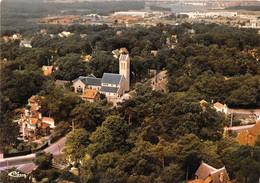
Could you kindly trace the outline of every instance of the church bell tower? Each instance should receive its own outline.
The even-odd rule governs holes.
[[[125,81],[124,84],[124,89],[122,90],[126,91],[129,91],[130,89],[130,58],[128,54],[121,54],[119,58],[119,74],[123,75]]]

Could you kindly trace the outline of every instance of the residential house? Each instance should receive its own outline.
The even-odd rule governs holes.
[[[218,102],[217,102],[215,103],[214,103],[213,107],[215,108],[217,112],[222,112],[226,114],[228,114],[228,108],[226,104],[224,104],[224,105]]]
[[[158,51],[156,50],[151,50],[151,55],[152,53],[155,57],[156,56]]]
[[[88,35],[86,34],[80,34],[81,39],[82,38],[84,38]]]
[[[218,169],[215,168],[203,162],[202,162],[195,174],[197,179],[192,181],[187,182],[190,183],[226,183],[230,180],[226,170],[225,167]]]
[[[91,55],[87,55],[85,56],[81,56],[83,62],[89,62],[92,57]]]
[[[129,55],[121,54],[119,60],[119,74],[111,73],[104,73],[102,77],[103,78],[96,78],[92,76],[86,76],[88,77],[81,76],[73,81],[73,84],[75,93],[82,93],[87,89],[96,90],[105,95],[108,99],[113,98],[117,98],[121,96],[125,92],[130,90],[130,59]]]
[[[37,133],[37,132],[43,134],[41,135],[46,135],[50,133],[50,129],[55,127],[55,124],[54,119],[53,119],[49,117],[42,117],[42,114],[38,111],[40,108],[39,101],[39,97],[38,97],[34,95],[29,99],[28,100],[28,107],[23,110],[24,111],[19,120],[18,119],[18,124],[19,124],[21,128],[20,130],[22,133],[24,138],[25,136],[29,137],[32,136]]]
[[[40,30],[40,33],[44,35],[48,34],[46,33],[48,32],[44,29]]]
[[[31,43],[31,41],[23,40],[21,40],[20,45],[20,47],[23,47],[32,48]]]
[[[100,96],[99,92],[96,90],[87,89],[85,90],[84,91],[82,95],[82,99],[85,100],[87,100],[91,102],[95,102],[98,101],[98,100]]]
[[[120,35],[121,33],[121,31],[117,31],[116,34],[116,35]]]
[[[58,34],[59,37],[64,37],[62,38],[66,37],[69,37],[73,35],[74,34],[66,31],[64,31]]]
[[[47,76],[51,74],[53,69],[53,66],[44,66],[46,65],[42,66],[42,70],[43,70],[45,76]]]
[[[252,128],[241,131],[236,138],[236,139],[240,145],[249,145],[253,146],[255,142],[255,141],[260,134],[260,122],[259,122],[255,124]]]
[[[18,33],[16,34],[14,34],[8,38],[12,39],[10,40],[20,40],[22,37],[22,35]]]
[[[8,42],[9,41],[9,37],[8,36],[4,36],[3,38],[4,42]]]

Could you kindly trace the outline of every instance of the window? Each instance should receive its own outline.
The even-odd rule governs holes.
[[[125,63],[121,63],[121,69],[125,69]]]

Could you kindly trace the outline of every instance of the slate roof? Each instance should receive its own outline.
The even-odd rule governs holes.
[[[204,180],[209,176],[211,172],[218,170],[213,167],[207,164],[202,162],[202,163],[195,174],[196,176],[197,174],[198,178],[200,178]]]
[[[202,162],[202,163],[195,174],[196,176],[197,174],[198,178],[204,180],[205,182],[206,183],[210,182],[215,183],[221,183],[229,181],[229,177],[227,172],[225,168],[225,167],[219,169],[215,169],[215,168],[207,164]]]
[[[114,87],[102,86],[100,90],[100,92],[106,92],[113,93],[117,93],[117,92],[119,88],[118,87]]]
[[[123,76],[119,74],[105,73],[104,73],[102,78],[101,83],[115,84],[119,84],[121,83],[122,79]]]
[[[101,78],[97,78],[86,76],[88,77],[81,76],[80,77],[74,80],[73,79],[73,83],[78,82],[76,81],[80,80],[86,85],[92,85],[101,86]]]

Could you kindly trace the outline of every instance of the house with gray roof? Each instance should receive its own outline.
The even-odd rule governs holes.
[[[73,83],[75,93],[82,93],[86,90],[84,89],[89,89],[96,90],[103,94],[109,99],[113,98],[117,98],[127,91],[129,91],[130,79],[130,58],[128,54],[126,55],[121,54],[120,58],[119,59],[119,74],[111,73],[104,73],[102,77],[103,78],[97,78],[94,76],[81,76],[78,78],[72,81]]]

